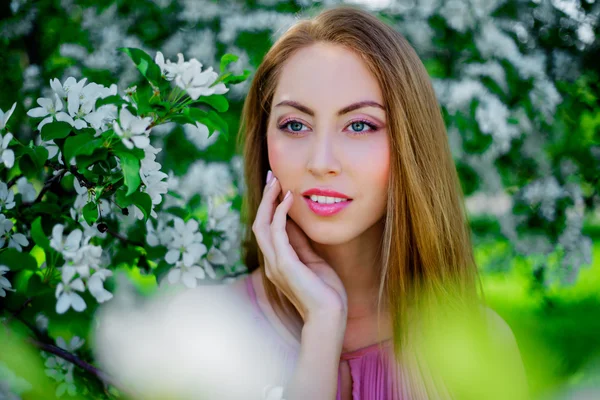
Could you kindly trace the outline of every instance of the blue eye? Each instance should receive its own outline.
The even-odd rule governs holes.
[[[368,121],[363,119],[359,119],[351,122],[348,126],[351,126],[355,131],[351,132],[359,136],[368,134],[370,132],[374,132],[378,130],[378,127],[374,124]],[[289,133],[293,136],[299,136],[302,126],[306,126],[302,122],[292,119],[283,122],[283,123],[277,127],[285,132]],[[364,130],[366,125],[371,130]],[[285,129],[289,125],[291,129]]]

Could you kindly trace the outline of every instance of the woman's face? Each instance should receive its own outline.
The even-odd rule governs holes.
[[[270,111],[267,136],[268,154],[271,169],[282,185],[280,201],[289,189],[295,198],[288,214],[313,241],[324,244],[339,244],[348,242],[357,237],[378,222],[385,213],[389,178],[389,144],[383,100],[378,82],[356,54],[338,45],[320,43],[301,49],[293,54],[283,66]],[[322,216],[312,211],[302,193],[312,188],[331,189],[346,195],[353,200],[341,211],[329,216]],[[356,103],[367,101],[372,103],[343,113],[339,112]],[[296,107],[281,102],[296,102]]]

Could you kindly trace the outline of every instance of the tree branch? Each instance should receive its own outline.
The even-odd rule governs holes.
[[[27,341],[42,350],[55,355],[77,366],[96,377],[103,382],[118,387],[118,386],[113,383],[111,378],[106,374],[90,364],[82,360],[73,354],[57,346],[42,342],[34,338],[28,338]]]
[[[123,236],[117,232],[112,230],[111,229],[107,227],[106,233],[107,232],[112,236],[124,242],[124,243],[136,246],[144,247],[144,244],[139,242],[133,241]]]
[[[89,189],[94,188],[96,185],[88,180],[82,175],[84,174],[79,173],[76,167],[74,166],[70,166],[69,171],[70,172],[78,179],[80,185]]]
[[[71,353],[55,345],[47,343],[52,340],[49,336],[41,332],[33,325],[24,319],[19,314],[20,310],[32,299],[28,299],[20,309],[15,311],[9,311],[13,318],[15,318],[26,326],[36,337],[29,337],[25,340],[39,349],[55,355],[79,367],[85,371],[91,374],[99,380],[105,385],[109,384],[120,389],[120,385],[116,384],[114,380],[102,371]],[[7,320],[5,324],[9,321]]]
[[[53,184],[59,181],[64,176],[67,171],[66,170],[62,170],[61,172],[56,175],[55,175],[49,179],[45,182],[44,186],[34,201],[30,202],[24,202],[23,205],[26,206],[30,206],[36,203],[40,202],[44,195],[50,188]]]
[[[19,174],[7,182],[7,186],[9,190],[16,182],[18,180],[25,175],[23,174]]]

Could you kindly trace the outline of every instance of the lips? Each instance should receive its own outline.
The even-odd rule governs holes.
[[[334,197],[336,198],[351,199],[350,197],[344,194],[331,189],[323,188],[312,188],[302,193],[303,196],[308,197],[313,196],[311,195],[321,196]]]
[[[320,216],[326,217],[336,214],[344,209],[349,206],[352,200],[348,200],[341,202],[336,203],[324,204],[312,201],[309,197],[302,197],[308,206],[311,211]]]

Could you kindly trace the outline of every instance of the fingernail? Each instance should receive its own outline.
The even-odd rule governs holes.
[[[291,191],[288,190],[284,198],[285,201],[291,194]]]
[[[266,179],[266,183],[268,184],[270,182],[273,175],[271,170],[268,170],[267,178]]]

